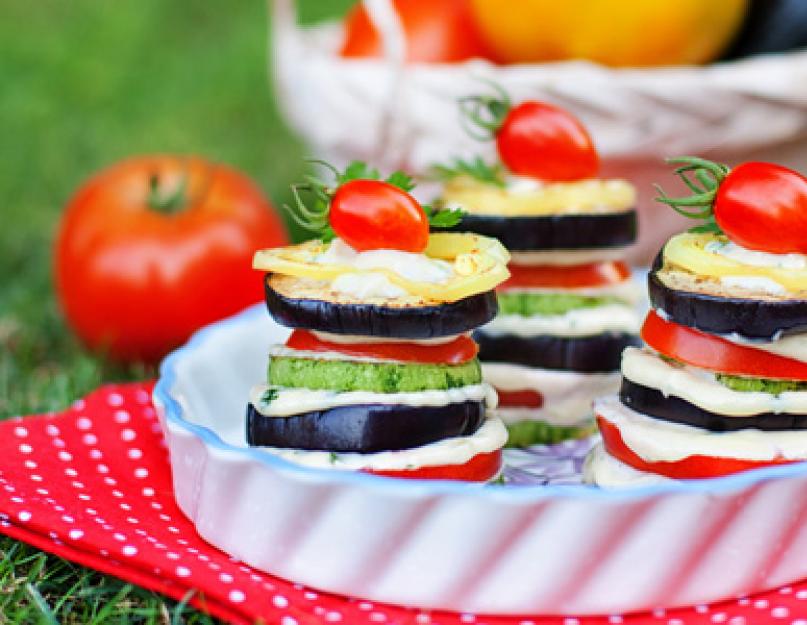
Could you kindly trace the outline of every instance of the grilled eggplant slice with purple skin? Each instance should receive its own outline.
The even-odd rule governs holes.
[[[553,250],[572,250],[596,248],[613,248],[626,246],[635,242],[637,235],[637,215],[635,209],[614,213],[592,214],[576,214],[529,216],[508,216],[465,214],[459,224],[451,229],[457,231],[468,231],[498,239],[508,250],[517,252]]]
[[[363,404],[337,407],[326,410],[308,412],[297,415],[276,417],[263,415],[250,403],[247,409],[247,441],[249,445],[324,451],[370,453],[384,451],[410,449],[448,438],[473,435],[485,420],[485,407],[482,401],[467,401],[438,406],[414,406],[394,404]]]
[[[666,396],[660,391],[623,379],[619,395],[622,403],[633,410],[642,414],[667,421],[691,426],[715,432],[727,432],[748,429],[768,431],[802,430],[807,429],[807,414],[765,413],[742,417],[723,415],[705,410],[680,398],[673,396]]]
[[[606,333],[585,337],[565,337],[544,335],[526,338],[513,335],[489,335],[482,331],[476,331],[474,337],[480,347],[479,358],[484,362],[503,362],[550,370],[566,370],[584,373],[605,373],[619,370],[623,348],[630,346],[638,346],[642,343],[636,336],[624,333]]]
[[[427,339],[461,334],[486,323],[494,318],[498,310],[495,291],[481,293],[456,301],[436,305],[396,307],[362,303],[337,303],[318,299],[289,297],[273,289],[268,275],[265,284],[265,294],[268,310],[277,322],[288,327],[339,334],[408,339]]]
[[[659,253],[648,276],[648,292],[651,306],[665,317],[676,323],[712,334],[725,335],[735,334],[751,340],[771,341],[783,336],[807,331],[807,300],[797,299],[756,299],[737,297],[728,297],[670,288],[664,284],[659,276],[663,262]]]

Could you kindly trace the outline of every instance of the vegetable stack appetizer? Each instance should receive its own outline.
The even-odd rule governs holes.
[[[469,332],[496,316],[495,287],[507,277],[508,252],[495,240],[470,233],[430,233],[430,227],[455,224],[458,214],[421,206],[410,194],[412,181],[399,171],[384,180],[362,163],[352,163],[344,173],[332,169],[337,184],[330,186],[315,177],[293,188],[296,201],[295,219],[321,237],[299,245],[258,251],[252,265],[265,273],[266,304],[275,321],[294,329],[285,344],[271,348],[266,384],[253,388],[247,412],[247,440],[250,445],[266,447],[289,460],[308,465],[360,471],[397,477],[486,481],[498,476],[506,433],[503,423],[485,412],[496,405],[496,393],[482,379],[477,347]],[[311,192],[315,206],[305,206],[300,191]]]
[[[510,278],[498,288],[499,317],[476,332],[485,377],[496,389],[500,398],[497,413],[508,425],[511,446],[524,446],[586,435],[594,431],[591,406],[594,397],[618,390],[620,353],[626,346],[638,343],[639,318],[634,310],[638,294],[627,265],[619,259],[636,238],[635,188],[624,180],[598,180],[599,158],[592,141],[581,123],[566,111],[541,102],[527,101],[513,107],[504,91],[495,97],[473,96],[462,101],[462,118],[475,137],[494,137],[502,164],[488,165],[479,158],[436,167],[436,175],[445,182],[439,202],[446,207],[461,208],[465,213],[458,228],[499,239],[511,251]]]
[[[605,486],[663,479],[688,479],[721,476],[753,468],[807,459],[807,181],[801,174],[770,163],[745,163],[733,169],[697,158],[671,159],[694,196],[674,199],[662,194],[659,200],[690,217],[704,220],[702,224],[669,240],[656,259],[648,280],[652,308],[640,332],[648,347],[626,349],[622,361],[623,382],[619,395],[598,400],[595,407],[603,443],[589,455],[585,472],[589,481]]]

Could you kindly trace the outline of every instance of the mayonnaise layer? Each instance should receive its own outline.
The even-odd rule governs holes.
[[[365,454],[357,453],[337,453],[325,451],[313,451],[265,447],[261,449],[292,462],[311,467],[350,470],[372,469],[377,470],[406,470],[432,466],[465,464],[478,454],[493,452],[503,447],[507,439],[507,431],[503,423],[497,418],[487,418],[477,431],[469,436],[448,438],[416,448],[396,451],[388,451]]]
[[[602,488],[614,488],[635,487],[659,484],[674,481],[667,477],[637,470],[609,455],[600,442],[587,454],[583,467],[583,479],[584,483],[595,485]]]
[[[449,343],[457,339],[460,335],[455,335],[445,336],[427,339],[406,339],[391,337],[385,337],[350,335],[344,335],[318,331],[308,330],[322,341],[341,344],[357,344],[400,343],[424,345],[437,345]]]
[[[592,248],[586,249],[529,251],[511,251],[511,262],[514,264],[528,266],[544,265],[555,266],[570,266],[598,262],[623,260],[630,246],[627,247]]]
[[[357,356],[344,354],[333,351],[316,351],[300,350],[280,345],[272,345],[269,350],[269,358],[280,357],[299,358],[313,360],[319,360],[374,363],[399,363],[402,362],[391,359],[382,359],[365,356]]]
[[[793,359],[802,362],[807,362],[807,333],[803,333],[792,335],[784,336],[772,342],[767,342],[751,341],[746,338],[734,334],[730,335],[723,335],[720,337],[739,345],[755,349]]]
[[[807,414],[807,391],[790,391],[775,395],[769,393],[737,391],[730,389],[716,380],[712,372],[689,366],[674,366],[649,350],[630,347],[623,352],[622,363],[622,373],[625,378],[637,384],[660,391],[665,396],[675,396],[707,411],[723,415],[742,417],[765,413]]]
[[[545,335],[568,337],[576,337],[591,336],[607,332],[629,333],[633,334],[638,333],[640,322],[636,309],[626,304],[610,304],[602,306],[587,308],[573,309],[562,315],[538,315],[527,317],[519,315],[500,315],[479,329],[490,336],[512,335],[522,337],[529,337]]]
[[[617,391],[620,381],[620,373],[581,373],[569,371],[540,369],[505,363],[482,363],[482,371],[485,382],[502,391],[519,391],[528,390],[540,393],[543,398],[543,405],[540,409],[497,408],[495,413],[511,422],[528,419],[544,421],[553,425],[577,425],[584,422],[592,416],[592,403],[595,397]]]
[[[644,296],[644,289],[637,281],[628,278],[620,282],[596,287],[553,288],[537,287],[500,287],[498,291],[504,293],[521,293],[543,295],[575,295],[593,297],[613,297],[634,304],[639,302]]]
[[[318,264],[348,266],[354,268],[358,271],[370,271],[374,269],[386,269],[397,274],[406,279],[419,282],[436,283],[446,282],[454,276],[453,264],[442,260],[430,258],[423,254],[385,249],[358,252],[339,238],[335,238],[326,251],[319,255],[316,260]]]
[[[444,390],[433,390],[414,392],[390,393],[379,393],[364,391],[354,391],[344,392],[298,388],[272,387],[275,397],[267,403],[263,399],[264,394],[270,387],[259,385],[253,387],[250,393],[250,401],[259,413],[268,417],[285,417],[315,411],[322,411],[341,406],[373,404],[439,407],[469,401],[484,401],[488,408],[495,408],[497,404],[497,395],[489,384],[483,383]]]
[[[595,413],[618,428],[625,444],[642,459],[648,462],[674,462],[696,455],[757,461],[770,461],[780,457],[789,460],[807,460],[807,431],[763,431],[755,429],[747,429],[729,432],[713,432],[703,429],[656,419],[637,412],[623,405],[615,395],[596,400],[594,407]]]
[[[807,255],[792,253],[779,254],[749,249],[730,241],[720,240],[712,240],[703,247],[708,251],[730,259],[743,264],[758,267],[772,267],[784,269],[807,269]]]

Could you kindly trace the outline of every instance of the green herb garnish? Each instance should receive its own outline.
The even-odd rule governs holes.
[[[718,188],[730,171],[728,166],[697,157],[678,157],[669,159],[665,162],[679,166],[675,169],[675,173],[694,194],[684,197],[669,197],[659,185],[654,185],[659,194],[655,200],[666,204],[685,217],[702,221],[699,225],[692,227],[689,231],[693,233],[713,233],[722,234],[722,230],[715,220],[714,211],[714,203]]]
[[[445,165],[439,164],[432,167],[432,174],[435,179],[443,181],[450,180],[460,176],[467,176],[484,183],[503,188],[505,186],[504,177],[504,168],[499,164],[487,164],[481,157],[477,156],[472,161],[467,161],[460,158],[456,158],[449,164]]]

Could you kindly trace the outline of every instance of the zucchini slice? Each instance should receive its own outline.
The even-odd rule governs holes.
[[[363,391],[378,393],[393,393],[416,392],[431,390],[444,390],[479,384],[482,380],[481,366],[477,359],[458,365],[435,364],[354,362],[339,360],[320,360],[283,356],[270,358],[266,380],[270,386],[327,390],[342,392]]]

